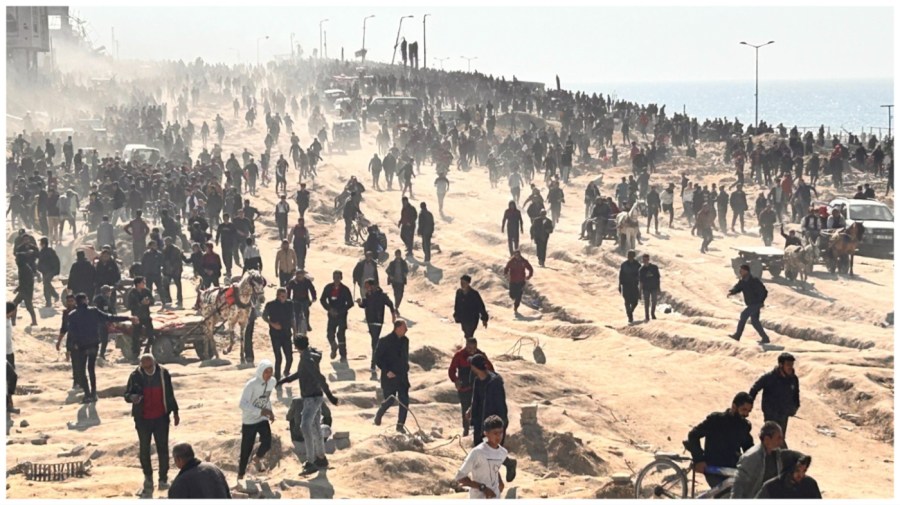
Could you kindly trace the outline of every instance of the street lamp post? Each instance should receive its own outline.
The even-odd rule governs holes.
[[[323,58],[323,26],[322,28],[323,23],[327,22],[328,21],[327,17],[326,19],[320,20],[319,23],[319,33],[320,37],[319,54],[319,58]]]
[[[755,128],[758,128],[759,124],[758,115],[758,85],[759,81],[758,62],[758,52],[759,48],[763,47],[770,44],[774,44],[774,41],[770,41],[764,44],[758,45],[749,44],[743,41],[739,44],[749,46],[754,48],[756,53],[756,75],[755,98]]]
[[[468,72],[471,72],[471,61],[479,58],[477,57],[471,57],[461,56],[462,59],[466,59],[468,64],[467,69]]]
[[[881,105],[880,107],[889,109],[888,110],[888,138],[892,138],[892,110],[893,106],[892,104],[890,105]]]
[[[425,14],[423,17],[423,63],[422,67],[425,68],[427,67],[427,49],[426,28],[426,20],[428,16],[431,16],[431,14]]]
[[[366,21],[371,18],[375,18],[375,15],[370,15],[365,17],[363,21],[362,38],[362,48],[361,53],[362,61],[365,62],[366,51],[365,48],[366,25]]]
[[[270,38],[269,37],[268,35],[263,37],[259,37],[257,40],[257,64],[259,67],[260,63],[260,45],[259,45],[262,40],[266,40]]]
[[[440,58],[436,58],[436,60],[440,63],[442,71],[443,69],[443,62],[450,58],[448,57],[444,57]]]
[[[391,64],[393,65],[395,61],[397,47],[399,43],[399,39],[402,27],[402,23],[404,19],[409,18],[413,18],[413,15],[407,15],[400,18],[397,35],[395,40],[394,51]]]

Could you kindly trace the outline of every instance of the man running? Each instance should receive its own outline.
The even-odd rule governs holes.
[[[514,303],[514,315],[519,316],[518,309],[521,303],[526,281],[532,277],[534,272],[533,268],[527,260],[522,257],[521,251],[517,249],[507,264],[504,269],[504,273],[507,277],[509,284],[509,294]]]
[[[747,320],[750,319],[752,325],[761,338],[759,344],[768,344],[770,341],[760,321],[760,311],[763,306],[768,294],[767,290],[760,279],[750,274],[750,268],[748,264],[742,264],[739,269],[740,275],[740,279],[731,290],[728,291],[728,297],[738,293],[742,293],[746,307],[741,313],[737,328],[735,333],[728,336],[739,342]]]

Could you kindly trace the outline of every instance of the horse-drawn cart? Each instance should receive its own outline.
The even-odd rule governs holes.
[[[208,348],[205,332],[203,328],[203,318],[199,316],[182,316],[165,314],[154,314],[154,340],[152,346],[152,353],[160,364],[179,362],[181,354],[186,350],[193,349],[200,360],[204,361],[215,357],[215,350]],[[132,329],[131,325],[116,325],[114,330],[110,334],[110,338],[115,340],[117,348],[121,350],[126,360],[133,361],[141,354],[141,348],[135,349],[131,333]],[[142,339],[140,345],[144,345],[146,340]]]
[[[778,277],[784,270],[784,252],[780,249],[774,247],[760,246],[742,246],[731,248],[738,252],[738,256],[733,258],[731,262],[735,275],[739,275],[740,267],[743,264],[748,264],[750,268],[750,273],[755,277],[761,277],[763,271],[767,270],[771,273],[773,277]]]

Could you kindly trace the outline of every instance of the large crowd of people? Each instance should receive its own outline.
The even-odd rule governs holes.
[[[261,359],[239,398],[243,424],[237,479],[243,479],[250,463],[265,472],[263,457],[271,446],[272,390],[299,378],[299,421],[307,452],[302,473],[308,476],[329,467],[323,450],[325,399],[339,405],[319,367],[325,352],[311,346],[310,312],[318,302],[327,314],[326,340],[332,358],[347,362],[348,311],[362,308],[371,340],[370,367],[385,396],[373,420],[379,426],[390,408],[398,405],[397,430],[404,433],[410,394],[408,325],[399,313],[418,234],[425,265],[430,264],[436,223],[426,203],[412,204],[428,184],[420,181],[422,164],[434,164],[440,215],[453,177],[473,177],[473,167],[483,167],[493,188],[507,185],[511,196],[501,222],[510,258],[503,270],[516,316],[529,280],[548,271],[534,269],[520,248],[526,224],[540,267],[545,267],[558,222],[573,173],[601,173],[628,157],[633,172],[608,195],[593,181],[585,189],[582,237],[601,248],[605,238],[624,248],[616,219],[641,204],[640,219],[659,233],[659,212],[670,229],[675,227],[676,184],[659,175],[659,167],[677,154],[696,157],[698,142],[724,142],[724,162],[734,167],[735,184],[710,187],[680,175],[682,218],[707,252],[715,231],[731,233],[745,233],[745,214],[757,192],[753,208],[764,244],[771,245],[775,223],[800,223],[802,236],[814,241],[820,231],[846,227],[841,215],[823,216],[813,198],[821,174],[839,191],[851,170],[864,171],[893,187],[892,139],[830,139],[763,123],[756,128],[725,119],[698,120],[654,104],[641,105],[601,94],[536,89],[517,81],[480,74],[370,64],[358,76],[350,63],[293,60],[257,67],[170,63],[160,65],[160,77],[110,84],[111,92],[90,97],[114,148],[105,151],[28,128],[14,136],[7,149],[8,221],[15,230],[16,299],[7,304],[7,407],[12,412],[16,379],[11,327],[22,302],[36,326],[34,281],[42,281],[45,306],[66,303],[58,345],[64,340],[84,403],[97,402],[96,361],[107,359],[107,321],[130,321],[135,368],[128,377],[125,395],[136,424],[145,492],[152,492],[151,436],[159,453],[158,485],[173,497],[230,497],[229,487],[219,469],[198,460],[189,444],[176,444],[171,451],[180,474],[168,485],[168,424],[181,422],[170,374],[155,358],[152,307],[184,309],[184,279],[192,274],[201,290],[232,287],[234,274],[271,267],[277,278],[277,295],[269,303],[252,302],[246,338],[251,340],[257,315],[268,327],[275,360]],[[793,356],[782,354],[777,368],[691,431],[686,442],[699,474],[708,466],[738,467],[733,497],[820,497],[815,481],[805,475],[811,457],[782,448],[788,420],[800,406]],[[362,122],[376,121],[379,150],[364,169],[379,192],[382,171],[389,189],[396,178],[403,197],[397,223],[403,247],[389,253],[386,234],[362,213],[363,184],[354,176],[334,205],[345,226],[345,242],[362,248],[349,287],[341,270],[317,290],[308,275],[312,248],[306,217],[312,201],[326,199],[307,186],[332,145],[322,121],[333,115]],[[495,498],[516,475],[516,462],[503,447],[509,422],[503,379],[477,344],[475,332],[491,320],[475,280],[462,274],[452,313],[466,342],[449,364],[449,377],[460,399],[463,436],[473,435],[473,446],[455,479],[475,498]],[[654,321],[661,284],[660,268],[630,249],[617,281],[629,323],[642,299],[645,321]],[[229,154],[221,145],[228,134],[221,116],[193,124],[188,117],[201,99],[229,104],[251,127],[258,114],[265,118],[264,151]],[[272,185],[271,170],[280,199],[271,204],[281,246],[273,258],[263,258],[255,242],[260,212],[251,202],[258,186]],[[747,306],[732,337],[738,340],[748,319],[766,344],[769,340],[759,320],[767,289],[745,264],[731,294],[742,293]],[[401,105],[373,119],[364,104],[379,95],[415,97],[419,106]],[[337,85],[333,77],[348,74],[347,99],[336,114],[322,92]],[[747,417],[760,390],[766,422],[754,447]],[[82,238],[74,261],[60,261],[60,248],[72,248],[70,239]],[[295,131],[306,117],[311,143],[304,147]],[[147,156],[119,151],[128,143],[150,146]],[[64,289],[74,297],[59,296],[56,280],[69,267]],[[252,346],[242,346],[242,362],[254,363]],[[280,141],[289,138],[290,148],[274,160]],[[869,185],[854,197],[878,198]],[[79,85],[61,82],[78,99]],[[299,173],[296,183],[287,176],[290,166]],[[711,488],[721,484],[714,475],[707,476]],[[382,291],[382,274],[393,294]]]

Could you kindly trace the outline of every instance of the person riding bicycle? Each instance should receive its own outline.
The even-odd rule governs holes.
[[[690,431],[683,445],[691,454],[696,472],[704,474],[710,487],[715,487],[725,481],[727,477],[716,474],[705,474],[708,466],[735,468],[742,453],[752,448],[751,424],[747,419],[753,407],[753,399],[747,392],[740,392],[734,397],[731,407],[723,412],[714,412],[708,415],[706,419]],[[705,447],[701,449],[700,438],[705,438]]]
[[[731,499],[751,499],[757,495],[765,482],[775,477],[781,473],[781,462],[778,456],[778,450],[783,442],[783,433],[781,427],[775,421],[766,421],[759,432],[759,443],[741,456],[737,466],[737,473],[731,491]]]

